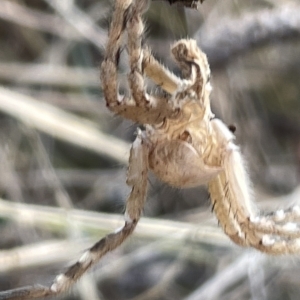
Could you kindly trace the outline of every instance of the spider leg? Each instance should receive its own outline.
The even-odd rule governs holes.
[[[201,106],[204,110],[203,118],[212,119],[214,115],[211,111],[210,100],[209,96],[212,89],[210,82],[210,70],[206,55],[201,51],[197,45],[196,41],[191,39],[183,39],[178,41],[172,46],[171,51],[175,60],[180,67],[183,75],[185,79],[181,81],[178,86],[177,91],[178,95],[180,95],[179,99],[184,99],[187,93],[189,100],[195,99],[196,103],[200,101]]]
[[[170,94],[171,94],[175,93],[177,89],[181,82],[181,79],[179,78],[156,60],[151,53],[151,52],[146,46],[143,50],[143,56],[142,69],[147,76],[157,85],[161,87],[163,89]]]
[[[219,179],[219,176],[210,181],[208,186],[211,200],[212,204],[212,209],[216,216],[223,230],[230,239],[235,243],[241,246],[247,246],[244,236],[238,223],[231,209],[229,201],[223,201],[226,197],[224,188],[222,183]]]
[[[208,81],[207,78],[203,78],[203,69],[210,71],[206,56],[197,46],[196,41],[183,39],[175,43],[171,48],[171,52],[175,61],[176,61],[180,68],[185,79],[180,79],[157,61],[152,55],[148,48],[143,48],[143,70],[148,77],[167,92],[170,94],[174,94],[178,92],[181,92],[186,90],[194,85],[193,89],[198,91],[197,95],[202,92],[203,82]],[[197,65],[197,70],[194,69]]]
[[[209,81],[207,77],[210,72],[206,55],[198,48],[195,40],[189,40],[183,39],[178,41],[171,47],[171,51],[175,60],[180,67],[185,80],[180,79],[157,61],[152,55],[149,49],[145,47],[143,50],[143,70],[148,77],[167,92],[173,94],[180,90],[185,90],[194,84],[194,89],[202,92],[203,83]],[[207,78],[203,78],[203,70],[207,70],[206,74]],[[196,71],[194,70],[197,65]]]
[[[220,120],[214,119],[211,123],[216,142],[218,164],[223,167],[223,170],[214,178],[209,182],[208,187],[209,192],[215,214],[222,228],[232,241],[241,246],[245,246],[249,245],[246,238],[246,235],[239,221],[237,214],[238,210],[236,206],[239,203],[233,203],[231,190],[232,189],[230,180],[227,171],[227,165],[224,161],[224,151],[227,155],[225,157],[227,160],[228,156],[228,148],[231,147],[236,147],[231,141],[234,137],[232,133],[227,128]],[[246,196],[245,196],[244,206],[239,208],[239,210],[245,210],[245,206],[247,206],[247,212],[252,214],[252,208],[250,204],[250,199],[246,198],[250,196],[249,185],[247,184],[241,188]],[[241,177],[242,176],[245,182],[248,180],[247,175],[242,167]]]
[[[299,228],[295,226],[289,225],[285,227],[276,226],[275,224],[268,225],[262,220],[256,221],[256,223],[250,220],[243,206],[235,203],[241,201],[241,198],[237,199],[233,199],[234,195],[229,192],[228,179],[225,171],[224,171],[209,183],[209,190],[213,204],[213,209],[220,224],[224,231],[232,241],[241,246],[251,246],[263,252],[274,255],[289,254],[287,253],[294,254],[300,252]]]
[[[296,205],[284,210],[276,210],[276,211],[271,213],[267,213],[263,216],[266,220],[270,220],[275,222],[278,223],[297,222],[299,223],[300,221],[300,207],[297,205]]]
[[[177,109],[167,97],[155,97],[148,94],[145,90],[143,66],[144,65],[148,73],[159,71],[158,75],[164,80],[169,78],[167,82],[163,87],[167,86],[170,91],[170,86],[174,86],[180,80],[174,75],[173,75],[161,66],[153,57],[148,50],[144,50],[141,45],[141,36],[144,30],[144,26],[141,19],[141,15],[147,7],[149,1],[145,0],[135,1],[127,1],[117,0],[115,4],[115,8],[113,16],[111,30],[109,34],[107,47],[104,59],[101,65],[101,79],[105,98],[109,109],[116,114],[136,122],[143,124],[159,124],[165,119],[177,115]],[[121,44],[121,38],[127,26],[128,34],[128,50],[130,58],[130,73],[128,77],[131,93],[131,97],[119,95],[117,79],[117,69]],[[165,70],[165,76],[161,75],[163,70]]]
[[[210,70],[206,55],[201,51],[197,45],[196,41],[192,39],[183,39],[174,43],[174,44],[171,48],[171,52],[175,61],[179,66],[185,79],[190,79],[193,67],[201,70],[197,71],[197,79],[195,78],[192,82],[192,84],[198,84],[202,90],[203,83],[208,82],[208,77],[210,73]]]
[[[252,199],[251,198],[251,190],[246,186],[249,186],[249,180],[246,172],[242,170],[244,165],[243,161],[238,149],[233,149],[226,160],[225,165],[227,171],[220,177],[224,176],[223,180],[223,184],[228,180],[226,188],[227,190],[227,198],[228,198],[233,211],[236,216],[238,223],[240,223],[243,230],[248,236],[250,232],[255,232],[259,237],[263,234],[288,239],[300,238],[300,229],[299,224],[290,222],[278,224],[267,216],[257,215],[251,206]],[[244,204],[240,205],[240,200],[243,199]]]
[[[127,179],[127,184],[133,188],[127,200],[125,215],[125,225],[121,228],[103,238],[84,253],[78,261],[63,274],[57,276],[50,288],[51,291],[56,294],[66,290],[88,270],[91,266],[95,264],[107,253],[115,249],[124,242],[124,241],[134,230],[139,220],[144,204],[146,196],[147,188],[148,153],[148,149],[143,140],[142,133],[140,130],[137,137],[132,146],[130,155]]]
[[[147,189],[148,152],[148,148],[143,140],[142,132],[139,131],[131,149],[127,179],[127,184],[133,188],[126,202],[125,221],[125,225],[114,232],[109,234],[100,240],[90,248],[84,252],[77,262],[68,268],[64,273],[57,276],[49,288],[40,285],[25,287],[0,293],[0,300],[26,300],[51,296],[55,296],[68,290],[88,269],[94,265],[107,253],[115,249],[124,242],[127,237],[132,234],[139,220],[145,201]]]
[[[110,28],[108,37],[108,41],[106,47],[105,56],[101,65],[101,79],[103,90],[104,95],[107,102],[107,107],[112,108],[119,105],[120,100],[120,96],[118,93],[118,74],[117,69],[121,48],[122,38],[124,34],[126,26],[126,21],[130,12],[130,8],[133,0],[116,0]]]
[[[297,224],[293,224],[289,223],[281,225],[277,224],[273,221],[262,216],[257,216],[252,204],[251,193],[248,176],[245,170],[243,159],[237,146],[232,143],[230,136],[231,134],[225,125],[220,120],[213,120],[211,124],[218,136],[218,141],[222,144],[226,145],[222,155],[224,170],[214,179],[209,184],[209,190],[212,198],[215,203],[215,207],[219,205],[227,208],[227,214],[219,214],[218,218],[221,225],[225,230],[228,223],[231,224],[236,224],[236,229],[239,226],[242,235],[238,235],[245,240],[244,245],[248,245],[267,253],[272,254],[282,254],[299,252],[300,248],[300,229]],[[238,244],[242,244],[238,238]]]
[[[145,10],[149,4],[149,0],[136,0],[132,6],[132,12],[131,17],[127,23],[128,41],[128,52],[130,60],[130,73],[128,76],[129,83],[132,94],[137,106],[146,105],[152,100],[149,96],[145,91],[145,85],[142,67],[143,58],[142,39],[142,35],[144,31],[144,25],[142,19],[142,15]]]
[[[300,238],[300,228],[299,223],[295,222],[288,221],[285,223],[278,224],[273,220],[264,215],[263,215],[255,217],[249,220],[249,227],[253,230],[266,234],[272,235],[274,236],[276,235],[285,238]]]
[[[144,25],[142,21],[142,15],[150,1],[148,0],[136,0],[132,6],[132,12],[131,17],[127,23],[128,41],[128,52],[130,59],[130,74],[128,75],[128,79],[133,98],[138,109],[146,112],[145,117],[141,114],[142,123],[147,124],[157,124],[161,122],[166,118],[174,118],[178,115],[179,105],[170,97],[157,98],[145,91],[145,87],[144,74],[148,76],[152,81],[163,88],[163,89],[170,94],[176,93],[178,88],[182,84],[182,80],[176,76],[162,65],[153,57],[148,48],[142,48],[142,34],[144,30]]]

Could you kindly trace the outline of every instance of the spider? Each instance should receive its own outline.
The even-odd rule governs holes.
[[[118,247],[134,230],[140,218],[147,193],[147,174],[149,169],[163,181],[175,187],[186,188],[207,184],[214,212],[223,230],[233,242],[241,246],[252,247],[269,254],[282,254],[300,252],[300,228],[296,225],[300,218],[300,208],[296,206],[286,211],[281,210],[260,216],[252,203],[252,195],[249,180],[239,148],[235,145],[233,132],[220,120],[214,117],[211,111],[209,95],[211,91],[210,70],[206,55],[199,48],[193,39],[183,39],[176,42],[171,48],[171,52],[182,72],[182,78],[177,77],[154,58],[148,48],[142,45],[142,35],[145,28],[141,18],[148,6],[150,0],[116,0],[104,59],[101,66],[101,79],[107,107],[115,114],[145,125],[144,131],[139,129],[130,153],[127,183],[132,189],[126,203],[125,218],[125,225],[121,228],[103,238],[83,253],[77,262],[68,268],[66,272],[57,276],[50,287],[38,286],[27,287],[0,293],[0,299],[30,299],[57,295],[65,291],[104,255]],[[131,95],[127,96],[120,95],[118,89],[117,72],[122,43],[126,38],[130,69],[128,79]],[[155,96],[146,92],[144,77],[148,77],[165,91],[164,96]]]

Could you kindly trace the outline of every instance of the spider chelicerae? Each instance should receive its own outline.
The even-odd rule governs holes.
[[[297,205],[286,211],[280,210],[271,214],[259,215],[252,202],[252,195],[248,177],[239,148],[233,143],[234,135],[223,122],[215,118],[210,107],[210,71],[206,56],[198,47],[195,41],[190,39],[179,40],[171,48],[172,55],[182,72],[182,79],[176,76],[158,62],[147,47],[142,45],[142,36],[144,29],[142,17],[148,6],[150,0],[116,0],[104,59],[101,66],[101,79],[107,107],[115,114],[146,126],[144,130],[139,130],[131,149],[127,179],[127,183],[132,189],[126,203],[125,225],[121,228],[103,238],[84,253],[75,264],[68,268],[66,272],[57,276],[50,287],[33,286],[2,293],[0,299],[30,299],[57,295],[65,291],[105,254],[119,246],[134,231],[142,212],[147,192],[147,174],[149,169],[163,181],[175,187],[186,188],[207,184],[214,212],[223,230],[233,242],[241,246],[252,247],[269,254],[283,254],[300,252],[300,229],[297,224],[300,220],[300,209]],[[125,39],[127,48],[130,68],[128,77],[130,96],[119,95],[117,78],[119,56]],[[163,96],[151,95],[145,89],[145,75],[166,92]]]

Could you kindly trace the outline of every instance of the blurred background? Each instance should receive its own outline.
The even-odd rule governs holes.
[[[134,139],[137,125],[113,115],[106,109],[99,80],[99,69],[107,37],[112,1],[100,0],[0,0],[0,237],[0,291],[37,283],[49,285],[57,273],[62,271],[96,240],[123,224],[124,203],[129,192],[125,182],[129,146]],[[211,65],[213,90],[212,97],[213,112],[227,124],[235,124],[237,140],[246,159],[258,207],[267,212],[289,207],[300,200],[299,176],[300,152],[300,91],[299,87],[300,65],[300,2],[284,0],[255,1],[237,0],[207,0],[196,10],[187,9],[180,5],[170,6],[167,1],[153,1],[145,17],[147,26],[145,41],[153,50],[154,55],[175,73],[180,72],[172,61],[169,52],[170,44],[182,37],[193,37],[207,54]],[[243,249],[233,245],[220,229],[211,209],[209,197],[205,187],[186,190],[178,190],[161,183],[150,174],[149,194],[143,217],[134,235],[121,247],[108,255],[66,295],[59,299],[129,299],[133,300],[160,299],[210,300],[257,299],[300,299],[300,262],[298,256],[271,257],[250,249]],[[125,83],[127,70],[125,63],[121,63],[120,82]]]

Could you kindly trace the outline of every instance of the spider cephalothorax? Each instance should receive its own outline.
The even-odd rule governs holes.
[[[106,236],[85,252],[78,261],[65,272],[56,278],[50,287],[37,286],[16,290],[5,295],[0,299],[29,299],[56,295],[66,290],[105,254],[119,246],[134,230],[141,215],[147,192],[147,175],[149,168],[162,180],[171,185],[181,188],[191,187],[207,184],[211,198],[213,210],[222,228],[232,241],[241,246],[250,246],[270,254],[278,254],[295,253],[300,251],[300,229],[297,224],[300,220],[300,208],[296,206],[287,211],[278,211],[268,215],[258,216],[253,206],[249,180],[239,148],[233,143],[234,137],[232,130],[228,129],[221,120],[215,118],[211,111],[209,95],[211,91],[210,80],[210,71],[206,56],[198,47],[194,40],[184,39],[177,42],[171,48],[172,55],[182,72],[182,79],[176,76],[158,62],[147,47],[143,47],[141,42],[144,26],[141,18],[148,5],[149,0],[116,0],[106,51],[101,67],[101,78],[104,95],[109,109],[115,114],[122,116],[145,126],[145,130],[139,130],[131,149],[127,179],[127,183],[132,189],[126,203],[125,226]],[[119,95],[117,73],[120,50],[125,39],[127,46],[130,70],[128,77],[130,96]],[[163,96],[156,96],[146,93],[144,76],[149,77],[155,84],[160,86],[165,92]]]

